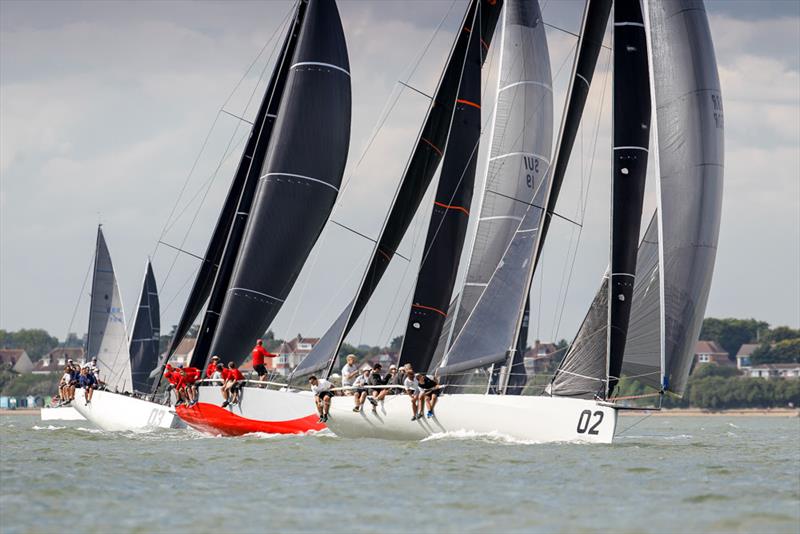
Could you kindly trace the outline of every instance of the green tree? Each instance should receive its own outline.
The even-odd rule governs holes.
[[[782,326],[771,329],[765,337],[765,340],[773,343],[777,343],[786,340],[800,338],[800,329],[793,329],[787,326]]]
[[[9,348],[24,349],[33,362],[37,360],[59,345],[58,339],[42,329],[22,329],[15,332],[8,332],[4,330],[0,330],[0,347]]]
[[[399,351],[402,345],[403,340],[404,336],[403,335],[399,335],[391,340],[390,347],[389,345],[390,350],[395,351]]]
[[[720,344],[731,356],[735,356],[742,344],[754,342],[762,332],[766,334],[769,328],[769,324],[763,321],[759,321],[755,319],[744,319],[726,318],[722,319],[714,318],[706,318],[703,323],[700,335],[700,340],[713,340]]]

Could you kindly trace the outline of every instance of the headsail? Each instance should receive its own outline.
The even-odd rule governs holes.
[[[96,358],[100,372],[100,377],[110,390],[130,391],[132,387],[130,360],[127,352],[128,342],[123,306],[109,253],[101,226],[98,227],[94,268],[91,293],[90,311],[87,341],[87,359]]]
[[[242,360],[255,339],[263,334],[283,304],[324,225],[334,204],[340,186],[349,147],[351,109],[351,91],[348,56],[339,14],[333,0],[309,0],[270,146],[232,276],[210,352],[227,359]]]
[[[506,7],[498,95],[498,104],[482,208],[471,259],[453,332],[454,341],[439,372],[452,375],[471,369],[504,362],[518,350],[520,315],[528,302],[526,284],[535,252],[550,183],[549,163],[552,144],[552,81],[544,26],[537,2],[508,1]],[[524,385],[524,377],[520,375],[519,385]],[[516,369],[520,371],[520,357]]]
[[[424,250],[399,359],[400,364],[411,364],[414,369],[423,370],[428,368],[442,330],[455,281],[469,218],[481,130],[481,71],[483,48],[479,32],[480,8],[473,19],[462,31],[470,34],[454,109],[448,142],[444,148],[445,153],[427,233]]]
[[[355,298],[345,308],[312,351],[294,371],[294,376],[302,376],[324,368],[334,361],[341,342],[360,316],[386,270],[396,250],[399,246],[440,163],[449,132],[450,123],[470,34],[459,31],[417,140],[394,198],[390,212],[385,220],[367,269]],[[486,49],[490,44],[502,6],[502,0],[471,0],[462,23],[462,28],[472,19],[477,5],[481,7],[480,34]]]
[[[151,377],[152,372],[158,364],[159,354],[160,328],[160,313],[156,282],[151,264],[148,259],[144,280],[134,321],[129,350],[133,389],[140,392],[149,392],[151,388],[155,377]]]
[[[659,220],[662,263],[663,348],[665,381],[669,390],[682,395],[685,388],[692,359],[694,345],[699,335],[712,279],[719,235],[723,186],[724,128],[723,111],[716,60],[705,8],[700,0],[648,1],[651,52],[657,120],[660,203]]]

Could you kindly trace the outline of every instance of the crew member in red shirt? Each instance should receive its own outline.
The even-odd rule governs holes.
[[[185,401],[185,397],[183,390],[181,375],[178,369],[173,368],[170,364],[166,364],[164,375],[170,385],[176,391],[176,406],[183,403]]]
[[[252,351],[252,362],[253,368],[257,373],[260,381],[265,381],[267,377],[267,370],[265,366],[265,357],[274,358],[276,355],[269,352],[263,346],[263,341],[259,339]]]
[[[244,377],[240,370],[236,366],[234,362],[229,362],[226,375],[224,379],[225,381],[222,389],[222,393],[225,400],[222,405],[223,408],[231,404],[233,405],[238,404],[241,385]]]
[[[206,370],[205,378],[210,379],[213,375],[216,370],[219,363],[219,357],[215,355],[211,357],[211,360]]]
[[[183,379],[184,381],[186,394],[189,400],[189,406],[192,406],[197,403],[197,387],[196,383],[201,377],[201,373],[199,369],[192,367],[187,367],[183,369]]]

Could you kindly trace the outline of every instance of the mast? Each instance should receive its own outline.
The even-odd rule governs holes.
[[[470,34],[451,121],[450,134],[444,149],[445,153],[426,238],[423,257],[417,277],[414,293],[398,365],[409,363],[416,370],[425,370],[429,365],[447,315],[447,308],[454,286],[469,219],[469,209],[471,205],[481,128],[481,79],[482,47],[479,31],[480,7],[477,8],[471,22],[461,30]]]
[[[327,220],[338,194],[349,148],[351,113],[351,87],[347,47],[337,7],[333,0],[309,0],[296,45],[268,152],[253,200],[252,210],[247,222],[211,346],[211,352],[225,359],[242,361],[255,341],[264,333],[284,303]]]
[[[628,331],[636,271],[637,248],[640,232],[649,147],[650,125],[650,88],[646,36],[639,0],[616,0],[614,4],[612,121],[613,149],[610,262],[608,305],[607,349],[608,383],[606,398],[611,396],[620,376]]]
[[[289,71],[289,61],[293,57],[302,23],[308,3],[299,1],[294,19],[285,39],[276,65],[272,74],[257,117],[261,118],[261,126],[257,133],[253,131],[242,161],[247,163],[243,171],[245,178],[236,210],[210,295],[190,362],[191,366],[204,368],[219,319],[251,209],[262,166],[266,156]]]
[[[242,201],[251,198],[258,180],[251,175],[252,168],[259,169],[265,156],[278,105],[271,106],[276,86],[276,80],[283,64],[290,41],[295,37],[300,19],[307,3],[300,1],[297,6],[293,23],[289,30],[282,46],[281,51],[255,118],[247,141],[228,192],[188,299],[163,363],[167,362],[186,334],[213,290],[222,283],[227,290],[227,281],[224,276],[219,277],[219,266],[227,257],[224,252],[235,254],[239,244],[231,240],[232,230],[243,214],[249,211],[249,204]],[[209,314],[219,313],[221,305],[217,298],[208,304],[202,323],[207,323]],[[204,337],[213,336],[213,329],[206,324],[202,324],[209,335],[202,335],[204,328],[199,331],[198,346]],[[204,355],[203,360],[192,358],[192,365],[201,365],[205,359]],[[193,355],[198,352],[196,347]]]

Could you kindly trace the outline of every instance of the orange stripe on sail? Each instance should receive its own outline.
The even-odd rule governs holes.
[[[441,310],[438,309],[434,307],[431,307],[418,304],[413,304],[412,307],[413,308],[423,309],[433,311],[443,316],[443,317],[447,317],[447,314]]]
[[[488,50],[489,49],[489,45],[482,39],[480,41],[483,46]]]
[[[463,212],[467,215],[469,215],[469,211],[463,207],[459,206],[455,206],[449,205],[436,201],[433,203],[437,206],[442,207],[446,209],[451,209],[458,210]]]
[[[480,105],[470,101],[462,99],[457,99],[457,103],[459,103],[471,106],[477,108],[477,109],[481,109]]]
[[[420,139],[431,147],[441,156],[443,156],[443,153],[441,149],[440,149],[430,141],[423,137]]]
[[[464,31],[468,33],[471,33],[471,29],[467,27],[464,27],[463,30]]]
[[[387,260],[391,260],[391,256],[385,252],[380,248],[378,248],[377,251],[384,256]]]

